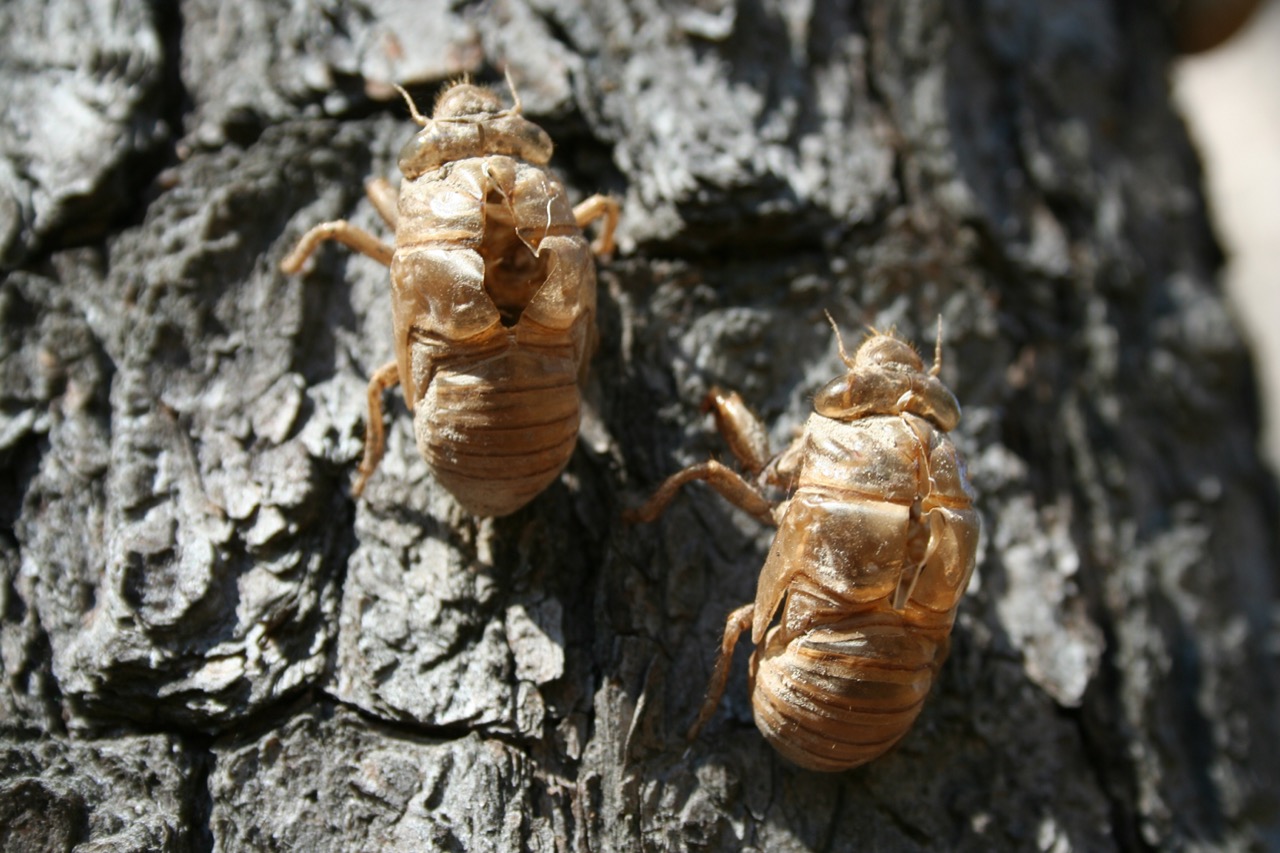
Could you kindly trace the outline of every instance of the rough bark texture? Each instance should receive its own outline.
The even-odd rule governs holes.
[[[1243,849],[1280,846],[1274,484],[1258,467],[1251,365],[1214,282],[1219,255],[1205,216],[1196,162],[1165,89],[1172,34],[1153,4],[1016,0],[475,2],[328,2],[15,0],[0,7],[0,247],[6,268],[0,294],[0,843],[7,850],[850,849]],[[712,383],[739,390],[770,423],[779,448],[804,419],[812,392],[841,368],[824,309],[848,331],[892,325],[927,348],[939,314],[946,332],[944,377],[966,407],[958,433],[985,516],[985,548],[942,675],[914,731],[885,759],[834,777],[784,764],[752,727],[741,658],[720,713],[687,752],[681,734],[697,710],[726,612],[751,598],[771,534],[703,489],[690,488],[655,526],[626,527],[617,516],[676,468],[724,450],[697,405]],[[418,459],[402,401],[390,405],[388,456],[359,502],[347,495],[364,427],[364,379],[391,355],[387,273],[370,260],[326,247],[307,276],[286,279],[276,265],[306,226],[340,216],[380,231],[361,183],[394,172],[394,156],[413,128],[387,84],[406,81],[424,101],[445,78],[465,71],[496,82],[504,65],[558,146],[555,165],[578,196],[608,190],[623,200],[622,252],[601,270],[601,336],[581,445],[562,480],[513,517],[477,521],[460,512]]]

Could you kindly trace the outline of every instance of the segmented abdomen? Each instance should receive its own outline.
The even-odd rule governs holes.
[[[556,479],[571,457],[576,441],[580,415],[578,367],[572,356],[525,347],[511,347],[484,359],[442,366],[435,374],[415,410],[415,428],[419,449],[439,482],[473,515],[501,516],[519,509]]]
[[[772,630],[759,657],[752,703],[757,727],[783,756],[802,767],[823,771],[837,771],[861,765],[882,755],[907,733],[922,708],[941,658],[938,641],[901,624],[884,624],[882,615],[868,613],[862,626],[856,616],[837,626],[825,626],[783,642],[777,628]]]

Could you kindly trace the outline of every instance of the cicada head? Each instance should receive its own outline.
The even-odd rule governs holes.
[[[497,93],[487,87],[460,80],[440,94],[430,120],[421,116],[406,92],[400,90],[408,102],[414,120],[423,127],[402,149],[399,156],[399,166],[406,179],[412,180],[449,162],[488,155],[507,155],[542,167],[550,161],[553,145],[547,132],[521,115],[518,98],[513,109],[504,109]]]
[[[944,431],[954,429],[960,417],[960,406],[951,391],[937,378],[935,370],[926,371],[922,359],[913,347],[890,332],[884,334],[873,330],[851,359],[847,354],[837,328],[836,332],[840,354],[848,369],[846,374],[829,382],[815,395],[814,406],[817,413],[836,420],[850,421],[872,415],[911,413],[927,419]]]
[[[498,115],[502,110],[502,104],[497,94],[490,88],[460,81],[445,89],[438,97],[431,117],[436,120],[469,118],[473,120],[480,120]]]

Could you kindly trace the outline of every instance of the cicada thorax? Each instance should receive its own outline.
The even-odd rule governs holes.
[[[408,406],[415,411],[415,432],[419,449],[438,479],[468,511],[478,515],[503,515],[520,508],[555,479],[573,454],[580,417],[580,382],[594,346],[596,283],[590,248],[576,222],[562,185],[544,168],[503,154],[454,161],[402,183],[395,251],[391,265],[397,358]]]
[[[779,530],[760,579],[754,613],[753,706],[758,728],[780,753],[799,765],[819,770],[839,770],[857,766],[884,754],[910,729],[946,656],[953,617],[973,567],[979,521],[953,445],[938,425],[911,412],[858,415],[842,420],[814,413],[807,424],[798,484],[779,522]]]

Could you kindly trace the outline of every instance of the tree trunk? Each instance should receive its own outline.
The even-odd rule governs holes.
[[[570,850],[1245,849],[1280,845],[1276,491],[1255,455],[1258,419],[1250,359],[1223,304],[1197,164],[1165,85],[1174,36],[1152,3],[819,2],[321,2],[16,0],[0,8],[0,69],[5,87],[0,232],[0,520],[0,846],[7,850]],[[686,750],[727,612],[750,599],[773,534],[702,487],[687,488],[655,525],[625,525],[619,516],[677,468],[726,451],[698,404],[712,384],[741,391],[783,447],[807,415],[815,389],[842,370],[824,310],[846,331],[894,326],[927,353],[941,315],[945,379],[965,407],[957,432],[985,521],[978,571],[959,612],[950,656],[914,729],[888,756],[846,774],[809,773],[779,759],[752,725],[743,643],[720,711]],[[414,129],[389,83],[406,82],[423,105],[445,79],[465,72],[499,85],[506,67],[529,115],[558,142],[554,165],[576,197],[611,191],[623,204],[620,253],[600,266],[599,335],[580,446],[560,480],[514,516],[477,520],[460,511],[419,458],[403,399],[388,394],[388,454],[360,500],[348,494],[365,425],[365,380],[392,355],[388,273],[373,261],[329,244],[305,276],[284,277],[277,264],[307,226],[339,217],[384,234],[361,185],[395,173],[397,150]]]

